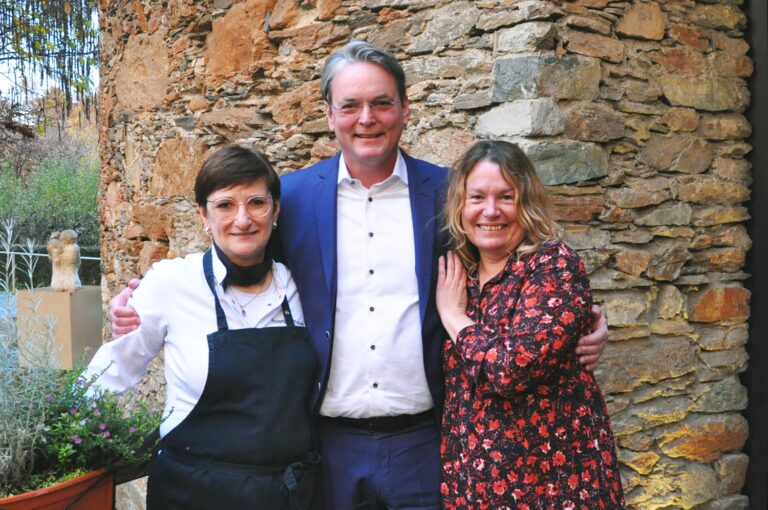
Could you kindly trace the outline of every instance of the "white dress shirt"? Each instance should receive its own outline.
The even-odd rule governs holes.
[[[214,299],[203,273],[202,252],[184,257],[155,263],[134,292],[130,302],[140,316],[141,326],[136,330],[104,345],[97,351],[87,370],[87,374],[97,374],[107,369],[97,381],[98,385],[120,393],[134,386],[145,374],[150,362],[162,348],[164,352],[164,372],[167,385],[164,414],[169,416],[160,426],[160,435],[164,436],[184,419],[198,402],[207,379],[208,357],[207,335],[217,330]],[[285,326],[281,305],[286,294],[296,326],[304,326],[303,313],[295,283],[286,267],[279,263],[273,263],[271,285],[247,304],[249,297],[230,287],[225,292],[220,284],[226,275],[226,270],[214,251],[212,259],[217,291],[230,329],[239,329],[252,327]],[[235,300],[245,307],[246,317]]]
[[[342,156],[340,160],[337,189],[337,257],[338,271],[335,331],[328,383],[320,411],[322,416],[358,418],[420,413],[434,406],[428,386],[424,367],[417,277],[415,270],[415,251],[407,172],[403,156],[399,153],[392,176],[368,189],[351,177]]]

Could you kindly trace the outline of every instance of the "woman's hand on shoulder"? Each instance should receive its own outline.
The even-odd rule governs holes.
[[[459,331],[467,326],[475,324],[466,316],[467,302],[466,271],[457,254],[453,251],[448,251],[445,256],[441,256],[438,261],[438,276],[436,292],[436,306],[444,326],[451,339],[455,342]]]

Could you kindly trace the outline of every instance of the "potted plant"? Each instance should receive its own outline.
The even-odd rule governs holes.
[[[130,469],[149,460],[153,445],[147,438],[154,436],[161,420],[161,412],[134,392],[120,397],[92,384],[98,376],[86,377],[82,368],[66,371],[56,368],[56,354],[52,348],[55,324],[50,318],[33,315],[32,319],[46,327],[26,329],[38,332],[32,342],[27,338],[21,348],[18,342],[18,325],[11,311],[0,315],[0,510],[36,509],[41,510],[97,510],[113,508],[114,476],[117,469]],[[13,298],[14,292],[15,261],[6,256],[5,264],[0,268],[0,291]],[[0,232],[0,249],[12,243],[12,229],[6,228],[5,233]],[[21,255],[30,281],[34,265],[34,257]]]

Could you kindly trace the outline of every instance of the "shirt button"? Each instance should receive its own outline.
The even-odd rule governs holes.
[[[369,274],[373,275],[374,274],[374,270],[373,269],[369,269]]]
[[[378,388],[378,383],[373,383],[373,388]]]
[[[372,202],[373,201],[372,197],[368,197],[368,202]]]
[[[376,346],[375,345],[371,345],[370,348],[371,350],[375,350],[376,348]]]
[[[373,232],[369,232],[368,235],[369,237],[373,237],[374,236]]]
[[[372,313],[375,309],[372,305],[369,309]]]

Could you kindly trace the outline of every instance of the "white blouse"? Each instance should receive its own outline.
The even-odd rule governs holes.
[[[198,402],[206,382],[208,366],[207,334],[217,330],[214,299],[203,273],[202,252],[184,257],[155,263],[134,292],[130,302],[140,316],[141,325],[137,330],[103,345],[97,352],[88,367],[86,375],[103,373],[97,381],[98,385],[119,393],[128,390],[142,379],[150,362],[162,348],[164,352],[164,375],[167,383],[164,416],[168,416],[160,426],[160,435],[164,436],[184,419]],[[288,269],[280,263],[273,263],[272,271],[273,277],[270,286],[253,299],[230,287],[225,292],[220,284],[226,275],[226,270],[214,251],[212,259],[217,291],[230,329],[286,325],[281,306],[286,295],[296,326],[304,326],[304,319],[297,289]],[[245,316],[240,305],[245,308]]]

